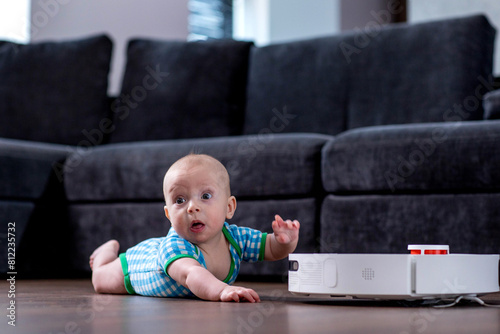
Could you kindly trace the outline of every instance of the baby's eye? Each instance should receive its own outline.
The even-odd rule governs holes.
[[[177,204],[183,204],[186,200],[184,198],[180,197],[176,199],[175,202]]]
[[[205,200],[207,200],[211,198],[213,196],[209,193],[205,193],[202,195],[202,199]]]

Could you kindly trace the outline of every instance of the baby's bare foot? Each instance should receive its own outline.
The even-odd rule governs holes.
[[[119,249],[119,244],[117,240],[110,240],[97,248],[94,251],[91,255],[89,261],[90,266],[93,271],[94,264],[96,257],[103,253],[108,253],[106,254],[114,253],[116,257]]]

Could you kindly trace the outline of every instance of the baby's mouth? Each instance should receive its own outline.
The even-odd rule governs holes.
[[[202,231],[204,229],[205,225],[200,221],[196,220],[191,222],[190,230],[193,232],[197,233]]]

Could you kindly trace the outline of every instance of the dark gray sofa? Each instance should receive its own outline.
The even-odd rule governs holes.
[[[0,216],[3,224],[16,222],[16,271],[24,277],[89,276],[88,257],[94,248],[111,237],[119,240],[124,249],[144,239],[166,234],[170,225],[163,214],[162,178],[171,163],[188,152],[208,153],[223,161],[230,174],[233,194],[238,198],[238,210],[231,222],[269,231],[274,213],[301,220],[299,252],[332,252],[405,253],[407,243],[449,243],[452,252],[500,253],[500,122],[492,119],[499,115],[492,69],[492,59],[495,31],[483,15],[414,25],[394,25],[367,31],[259,47],[246,42],[218,41],[192,43],[138,39],[129,42],[126,68],[120,96],[106,98],[106,87],[112,41],[101,35],[78,41],[21,46],[0,42],[0,113],[4,120],[0,126]],[[287,260],[276,263],[251,264],[241,268],[245,278],[281,277],[287,273]],[[1,236],[6,255],[7,234]],[[10,271],[4,260],[0,272]]]

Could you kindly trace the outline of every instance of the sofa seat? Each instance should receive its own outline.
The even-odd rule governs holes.
[[[301,223],[301,241],[297,251],[308,252],[318,251],[317,240],[319,209],[323,192],[321,184],[321,149],[332,137],[327,135],[305,134],[274,134],[203,139],[151,141],[135,143],[113,144],[95,148],[80,157],[77,151],[67,159],[64,176],[66,193],[69,200],[69,221],[75,242],[70,252],[75,272],[88,272],[88,257],[97,246],[112,238],[120,241],[122,251],[147,238],[165,236],[171,226],[164,214],[164,204],[162,188],[163,178],[169,166],[179,158],[191,152],[210,154],[220,160],[227,168],[230,175],[232,193],[237,199],[237,213],[228,223],[255,228],[267,232],[272,232],[271,223],[276,213],[286,218],[298,219]],[[277,263],[264,263],[241,266],[241,275],[269,275],[278,276],[287,274],[287,259]]]
[[[323,182],[326,191],[339,194],[364,193],[390,193],[457,192],[461,193],[474,192],[488,192],[497,191],[500,186],[500,121],[467,121],[469,122],[435,123],[370,127],[351,130],[338,135],[323,148],[322,172]]]
[[[319,245],[322,252],[384,253],[406,253],[407,244],[449,244],[453,253],[498,253],[498,241],[500,237],[499,218],[500,184],[500,121],[470,121],[450,123],[434,123],[370,127],[348,131],[337,136],[323,148],[322,174],[325,190],[330,193],[325,197],[321,209]]]
[[[238,197],[248,197],[284,196],[288,197],[312,195],[321,189],[320,164],[322,146],[333,137],[319,134],[270,134],[262,135],[199,139],[141,142],[126,144],[113,144],[95,148],[80,157],[78,151],[69,157],[64,171],[66,195],[70,201],[90,201],[94,202],[126,200],[163,201],[162,183],[164,175],[171,164],[181,157],[191,152],[209,154],[220,160],[227,168],[230,175],[232,194]],[[79,165],[72,161],[80,161]]]
[[[70,234],[72,243],[68,250],[72,266],[71,271],[87,275],[90,270],[88,263],[89,255],[101,244],[111,239],[117,239],[120,243],[122,253],[128,248],[148,238],[165,236],[171,226],[164,214],[164,201],[154,201],[152,202],[70,203],[69,208],[69,216]],[[235,216],[227,223],[255,228],[265,232],[272,232],[271,223],[276,213],[288,218],[298,219],[301,223],[300,236],[301,240],[297,248],[297,252],[318,252],[317,239],[320,200],[310,197],[305,198],[274,200],[238,200]],[[243,263],[240,271],[240,275],[268,275],[277,276],[286,275],[288,270],[288,263],[286,259],[278,262],[266,262],[254,264],[247,264]]]

